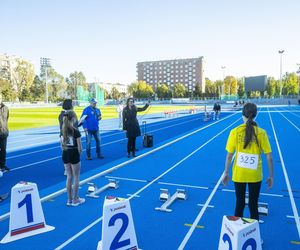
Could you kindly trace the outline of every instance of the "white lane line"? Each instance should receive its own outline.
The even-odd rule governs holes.
[[[197,206],[205,207],[204,206],[206,205],[204,204],[197,204]],[[210,208],[214,208],[214,205],[209,205],[206,207]]]
[[[298,130],[299,133],[300,131],[300,129],[291,121],[284,115],[280,112],[278,113],[282,116],[291,124]]]
[[[200,189],[206,189],[206,190],[210,188],[208,187],[196,186],[192,185],[180,184],[173,183],[163,182],[158,182],[158,184],[173,186],[186,187]]]
[[[230,127],[241,119],[242,118],[238,118],[238,119],[209,140],[191,153],[187,156],[185,157],[166,171],[139,190],[133,194],[127,199],[130,200],[139,194],[150,186],[163,176],[175,168],[180,164],[198,151],[221,134]],[[131,161],[135,160],[142,157],[142,156],[147,155],[151,152],[155,152],[176,142],[192,135],[202,130],[215,124],[236,114],[235,112],[234,114],[233,114],[208,125],[181,137],[174,140],[158,148],[148,152],[143,155],[139,156],[134,159],[130,160]],[[54,249],[56,250],[60,250],[78,237],[87,231],[91,228],[91,224],[90,225],[83,229],[78,233],[66,241],[56,248]],[[101,221],[102,217],[92,223],[94,225]],[[101,172],[100,174],[96,175],[94,175],[100,177]],[[86,180],[90,181],[90,178],[86,179]]]
[[[137,179],[131,178],[116,177],[114,176],[106,176],[104,177],[110,179],[122,180],[131,181],[138,182],[142,182],[144,183],[148,181],[146,180]]]
[[[296,217],[289,215],[285,216],[288,218],[290,218],[294,219]]]
[[[283,158],[277,136],[272,119],[271,115],[269,112],[269,116],[271,123],[271,127],[272,125],[273,132],[277,147],[280,159],[282,168],[284,175],[288,191],[292,208],[295,219],[297,229],[298,233],[298,237],[300,238],[300,224],[299,217],[297,209],[293,195],[292,190],[287,172]]]

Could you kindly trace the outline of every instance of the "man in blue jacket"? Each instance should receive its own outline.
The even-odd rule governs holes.
[[[86,107],[83,111],[82,115],[81,116],[81,122],[83,119],[83,127],[86,134],[86,148],[87,158],[88,160],[92,160],[91,155],[91,142],[92,136],[94,137],[96,144],[96,148],[97,158],[103,159],[104,158],[102,154],[101,155],[100,143],[99,126],[99,122],[102,118],[100,109],[96,107],[97,103],[97,100],[93,97],[90,101],[90,106]]]

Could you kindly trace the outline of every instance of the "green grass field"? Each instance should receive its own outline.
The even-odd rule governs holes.
[[[46,126],[51,126],[58,125],[58,116],[61,111],[61,107],[54,107],[50,108],[10,108],[9,129],[10,131],[30,128],[34,128]],[[148,114],[154,113],[158,113],[170,110],[183,110],[189,108],[186,106],[152,106],[146,111],[139,114],[149,113]],[[102,117],[103,119],[107,119],[119,117],[118,116],[115,105],[110,107],[101,107]],[[79,118],[84,107],[76,107],[75,111]]]

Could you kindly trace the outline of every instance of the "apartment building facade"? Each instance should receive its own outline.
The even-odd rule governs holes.
[[[155,89],[156,89],[157,85],[163,83],[167,85],[171,90],[176,83],[182,83],[186,88],[187,92],[193,92],[197,84],[203,93],[205,92],[204,62],[204,57],[200,57],[198,58],[179,59],[169,60],[152,61],[140,62],[137,63],[137,77],[138,81],[144,81]]]

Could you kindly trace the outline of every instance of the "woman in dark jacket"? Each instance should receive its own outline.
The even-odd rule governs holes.
[[[126,107],[123,110],[123,130],[126,131],[126,136],[128,139],[127,147],[128,157],[130,157],[130,152],[132,152],[132,156],[135,157],[135,147],[136,137],[140,136],[141,134],[139,123],[137,119],[137,112],[145,111],[148,107],[149,106],[149,102],[142,108],[136,107],[134,104],[134,99],[132,98],[128,98],[126,103]]]

